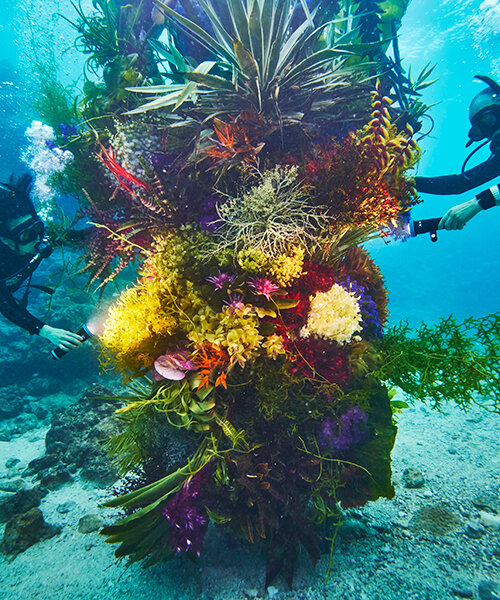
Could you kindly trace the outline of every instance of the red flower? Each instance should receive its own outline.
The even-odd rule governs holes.
[[[289,370],[293,373],[299,373],[308,378],[313,379],[322,378],[333,384],[343,387],[351,378],[351,370],[347,353],[345,348],[333,342],[319,338],[310,337],[308,338],[299,338],[294,341],[288,340],[285,347],[293,359]]]

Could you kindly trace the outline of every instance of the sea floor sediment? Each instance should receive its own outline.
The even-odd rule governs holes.
[[[123,600],[127,598],[158,599],[242,600],[248,598],[268,598],[298,600],[338,599],[343,600],[445,600],[455,598],[495,598],[495,576],[500,565],[498,447],[499,417],[477,407],[464,414],[453,406],[439,413],[424,406],[416,406],[405,410],[399,417],[399,430],[393,454],[393,478],[397,496],[392,500],[384,499],[346,512],[334,546],[329,580],[324,582],[330,559],[325,553],[314,570],[305,554],[300,557],[293,591],[279,577],[269,589],[264,589],[265,563],[262,548],[250,545],[214,529],[208,531],[201,559],[192,562],[183,556],[147,570],[115,560],[112,547],[95,531],[82,533],[81,517],[97,514],[104,524],[112,521],[113,511],[98,507],[110,492],[78,478],[43,497],[40,507],[47,522],[61,527],[60,534],[34,545],[13,559],[0,558],[0,600],[41,599]],[[0,444],[0,485],[23,478],[28,486],[31,481],[22,474],[28,462],[43,455],[46,429],[37,429]],[[8,470],[4,464],[13,457],[20,461]]]

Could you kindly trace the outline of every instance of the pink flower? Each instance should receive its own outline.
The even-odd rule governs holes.
[[[235,281],[235,276],[228,273],[224,273],[219,270],[219,274],[216,276],[207,277],[207,281],[214,284],[216,289],[222,289],[225,283],[231,284]]]
[[[265,277],[255,278],[250,277],[248,281],[248,285],[253,288],[255,294],[264,295],[268,301],[272,294],[281,289],[275,284]]]
[[[161,379],[176,380],[181,380],[185,377],[185,373],[190,370],[195,370],[196,366],[189,358],[189,353],[184,350],[174,352],[168,352],[165,354],[158,357],[154,362],[153,377],[154,381],[160,381]]]

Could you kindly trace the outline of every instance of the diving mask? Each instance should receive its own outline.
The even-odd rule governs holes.
[[[469,117],[472,126],[468,134],[469,139],[466,145],[468,147],[473,143],[484,139],[491,140],[498,137],[500,133],[500,85],[488,76],[476,75],[475,77],[486,83],[489,87],[483,90],[473,98],[469,110]],[[497,143],[492,143],[491,152],[498,151]]]
[[[44,223],[36,216],[34,216],[18,225],[8,232],[8,237],[20,245],[26,245],[36,241],[40,241],[43,239],[45,232],[45,228]]]

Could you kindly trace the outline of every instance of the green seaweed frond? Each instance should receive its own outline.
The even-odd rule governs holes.
[[[434,408],[439,408],[445,402],[455,402],[462,410],[474,403],[498,412],[500,405],[500,312],[480,318],[471,317],[459,323],[453,316],[441,319],[436,325],[430,326],[423,323],[416,331],[412,330],[407,322],[403,322],[390,329],[378,344],[383,364],[374,374],[378,379],[388,381],[402,389],[405,394],[416,399],[432,403]]]

